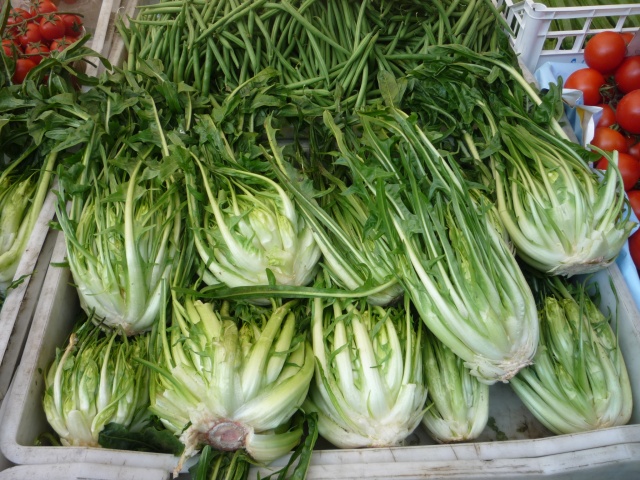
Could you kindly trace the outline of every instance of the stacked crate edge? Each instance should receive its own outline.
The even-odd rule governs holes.
[[[627,18],[633,16],[640,17],[640,3],[633,3],[617,5],[605,5],[601,4],[585,7],[574,7],[554,8],[527,0],[516,2],[509,0],[497,0],[496,5],[503,9],[503,15],[512,31],[511,42],[515,51],[529,70],[534,73],[544,62],[560,62],[583,63],[583,52],[586,41],[590,36],[603,30],[592,25],[592,20],[601,17],[609,17],[614,25],[610,30],[625,32],[634,32],[639,29],[624,25]],[[574,30],[559,30],[554,27],[554,21],[576,20],[582,22],[582,27]]]

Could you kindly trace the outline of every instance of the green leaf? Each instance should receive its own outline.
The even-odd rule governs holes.
[[[129,431],[127,427],[113,422],[106,425],[99,435],[99,444],[103,447],[124,450],[173,454],[177,456],[182,453],[184,446],[171,432],[156,425],[149,425],[139,431]]]

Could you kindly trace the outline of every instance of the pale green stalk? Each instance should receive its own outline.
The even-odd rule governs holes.
[[[316,361],[315,379],[303,408],[310,412],[317,412],[319,433],[326,439],[340,448],[383,447],[398,445],[419,425],[422,416],[426,394],[422,371],[421,352],[421,325],[415,326],[409,308],[409,299],[405,296],[404,305],[396,307],[382,307],[336,299],[331,305],[319,298],[313,299],[311,334]]]
[[[289,421],[306,396],[313,373],[313,360],[311,347],[300,334],[299,327],[303,310],[295,310],[295,301],[270,309],[249,305],[235,304],[233,312],[226,302],[218,307],[189,297],[180,300],[174,292],[172,304],[172,326],[169,331],[161,321],[156,340],[160,348],[158,364],[148,364],[155,373],[152,379],[151,410],[186,446],[176,470],[180,471],[183,461],[193,455],[206,443],[217,449],[228,451],[243,449],[257,462],[268,463],[291,451],[301,439],[301,428],[289,429]]]
[[[487,423],[489,415],[489,386],[480,382],[477,377],[472,376],[461,358],[456,355],[433,335],[427,331],[423,347],[423,357],[425,376],[428,393],[427,402],[428,408],[423,416],[422,423],[433,438],[442,443],[473,440],[481,434]]]
[[[340,130],[329,115],[325,115],[325,123],[332,129],[341,153],[351,168],[355,179],[366,187],[388,239],[394,239],[401,248],[397,248],[395,262],[401,279],[420,315],[429,329],[446,345],[462,358],[472,373],[486,383],[509,380],[517,371],[531,362],[538,340],[538,327],[533,297],[521,271],[502,234],[495,226],[489,201],[464,179],[453,161],[442,157],[412,119],[398,109],[388,109],[361,115],[362,139],[355,139],[345,130]]]
[[[570,290],[562,286],[561,294],[547,293],[539,313],[541,326],[540,344],[533,365],[522,370],[510,383],[516,393],[541,423],[554,433],[561,434],[574,433],[622,425],[630,420],[633,402],[630,381],[615,334],[604,315],[600,312],[581,286]]]
[[[142,364],[136,363],[135,359],[147,357],[149,337],[142,335],[129,339],[114,331],[105,336],[96,328],[89,332],[90,323],[86,323],[79,331],[73,333],[66,348],[57,352],[56,358],[45,375],[45,391],[43,406],[48,422],[60,437],[61,443],[66,446],[100,447],[99,436],[105,425],[113,422],[128,428],[140,416],[144,416],[149,403],[147,370]]]

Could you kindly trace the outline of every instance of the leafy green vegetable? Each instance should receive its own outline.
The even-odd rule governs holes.
[[[318,414],[318,430],[323,437],[340,448],[377,447],[398,445],[415,430],[422,417],[427,391],[424,383],[421,357],[422,333],[421,323],[415,326],[409,307],[409,299],[405,296],[404,305],[396,307],[382,307],[347,301],[324,302],[319,298],[313,300],[312,334],[316,365],[315,380],[302,408]]]
[[[60,437],[63,446],[99,446],[99,435],[106,425],[113,422],[127,426],[136,423],[138,419],[145,416],[149,403],[149,377],[147,368],[133,360],[147,357],[149,349],[149,336],[140,336],[130,339],[115,332],[103,336],[100,329],[86,320],[71,334],[68,345],[64,350],[58,349],[54,362],[47,371],[45,377],[45,393],[43,401],[44,410],[49,423]]]

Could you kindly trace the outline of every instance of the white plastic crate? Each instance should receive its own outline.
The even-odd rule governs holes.
[[[22,351],[34,314],[53,248],[54,238],[52,237],[47,241],[49,229],[49,222],[53,219],[55,212],[56,195],[49,191],[19,264],[14,279],[24,278],[22,282],[15,288],[9,290],[4,303],[0,311],[0,401],[4,398]]]
[[[157,469],[140,469],[123,466],[101,465],[82,463],[77,463],[73,464],[35,465],[16,466],[0,472],[0,480],[14,480],[37,479],[59,480],[168,480],[169,476],[167,472]]]
[[[498,384],[491,387],[490,423],[478,441],[460,444],[438,445],[420,428],[408,439],[411,446],[352,450],[337,450],[319,441],[308,478],[430,478],[443,477],[460,479],[483,478],[540,478],[547,475],[559,475],[596,472],[604,466],[621,471],[640,471],[638,452],[640,439],[640,314],[616,265],[593,277],[599,283],[606,309],[615,305],[609,278],[616,287],[619,300],[618,316],[621,348],[625,356],[634,394],[634,412],[629,425],[578,434],[553,436],[534,418],[506,384]],[[96,448],[34,446],[34,440],[44,432],[50,431],[42,406],[43,376],[55,355],[56,347],[64,346],[79,312],[79,303],[68,268],[51,266],[48,271],[22,361],[16,373],[10,394],[5,399],[6,413],[0,429],[0,450],[12,462],[19,465],[92,463],[105,465],[157,469],[171,473],[178,459],[172,455],[134,452]],[[51,261],[56,263],[64,260],[66,250],[62,236],[59,232]],[[275,462],[274,467],[287,462],[284,458]]]
[[[590,36],[603,30],[592,27],[592,19],[599,17],[609,17],[615,20],[615,26],[609,30],[624,32],[634,32],[638,30],[629,26],[628,17],[640,18],[640,3],[631,3],[624,5],[598,5],[583,7],[550,8],[541,3],[535,3],[530,0],[515,2],[511,0],[497,0],[497,6],[504,6],[504,17],[513,31],[511,40],[514,50],[519,56],[522,62],[531,72],[535,72],[544,62],[574,62],[582,63],[584,46]],[[554,21],[568,20],[573,19],[580,21],[582,28],[571,30],[554,30]]]

